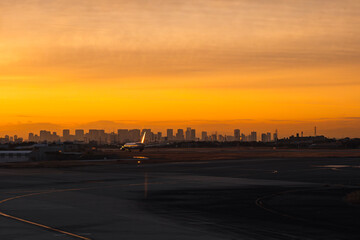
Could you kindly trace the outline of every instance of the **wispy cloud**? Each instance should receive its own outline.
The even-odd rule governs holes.
[[[0,87],[0,108],[6,112],[0,123],[12,122],[22,119],[46,122],[57,121],[64,123],[69,122],[95,121],[100,117],[116,122],[102,122],[114,129],[118,124],[116,119],[130,119],[139,118],[155,121],[161,119],[182,119],[195,124],[224,124],[251,124],[263,119],[271,119],[279,115],[279,120],[269,120],[267,124],[286,123],[288,118],[304,121],[311,118],[346,116],[352,116],[359,111],[360,66],[360,2],[356,0],[309,1],[297,0],[288,1],[280,0],[181,0],[126,1],[122,0],[54,0],[50,1],[28,0],[1,0],[0,5]],[[134,126],[136,122],[122,122],[119,126]],[[208,122],[197,122],[192,119],[215,119]],[[221,119],[240,119],[238,123],[234,121],[226,122]],[[97,126],[101,123],[91,123],[86,126]],[[141,109],[141,114],[133,109]]]
[[[204,130],[210,133],[218,132],[220,134],[233,134],[233,129],[240,129],[243,134],[248,134],[252,131],[263,132],[274,132],[277,128],[281,136],[288,136],[303,131],[305,135],[313,135],[314,126],[317,126],[319,134],[323,134],[332,137],[360,137],[360,130],[357,126],[360,120],[360,117],[342,117],[344,118],[312,119],[304,120],[304,121],[273,119],[262,120],[242,119],[216,120],[195,120],[163,121],[139,121],[133,120],[111,121],[103,120],[80,124],[74,123],[55,124],[49,123],[20,123],[0,125],[0,137],[6,134],[16,134],[20,136],[27,137],[29,132],[33,132],[38,134],[40,130],[46,130],[55,131],[61,134],[63,129],[71,129],[72,133],[77,129],[104,129],[108,132],[117,131],[117,129],[134,129],[151,128],[154,132],[161,131],[164,133],[167,128],[172,128],[174,129],[192,127],[197,129],[198,134]]]

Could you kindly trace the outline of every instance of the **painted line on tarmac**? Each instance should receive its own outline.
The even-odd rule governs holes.
[[[267,211],[280,216],[294,220],[317,225],[328,226],[332,227],[339,228],[339,226],[334,224],[321,222],[322,223],[316,222],[312,222],[311,220],[291,215],[288,214],[283,212],[278,211],[269,207],[264,204],[264,199],[269,199],[287,194],[288,193],[294,193],[310,191],[319,190],[334,190],[344,188],[352,188],[355,186],[349,186],[337,184],[331,185],[326,184],[326,186],[322,187],[309,188],[303,189],[292,190],[284,191],[266,195],[258,198],[255,200],[255,204],[259,207]]]
[[[67,235],[80,239],[87,240],[92,240],[89,238],[85,237],[72,233],[68,232],[58,229],[41,224],[24,219],[17,217],[6,214],[2,212],[0,212],[0,215],[5,217],[19,221],[25,223],[29,224],[46,229],[52,231],[57,232],[62,234]]]
[[[84,188],[61,189],[55,190],[45,191],[26,194],[8,198],[0,201],[0,204],[2,204],[9,201],[17,199],[22,198],[39,195],[55,193],[64,192],[76,191],[93,189],[102,188],[109,188],[117,186],[142,186],[145,184],[143,183],[135,183],[133,184],[123,184],[107,186],[90,187]],[[42,228],[46,230],[47,230],[59,233],[80,239],[87,240],[91,240],[91,239],[83,236],[72,233],[59,229],[52,227],[39,223],[34,222],[18,217],[10,215],[0,211],[0,216],[1,216],[25,223]],[[149,184],[164,184],[160,182],[155,182],[153,183],[146,183]]]
[[[265,199],[269,199],[286,194],[287,193],[303,192],[305,191],[314,190],[317,188],[310,188],[312,189],[307,188],[309,189],[294,190],[284,191],[267,195],[260,197],[255,200],[255,204],[259,207],[267,211],[277,215],[295,220],[301,221],[305,221],[306,222],[308,220],[301,218],[292,216],[275,210],[265,206],[264,201]]]
[[[85,237],[72,233],[42,224],[34,222],[18,217],[7,214],[3,212],[0,212],[0,216],[1,216],[25,223],[42,228],[48,230],[66,235],[85,240],[92,240],[89,238]],[[46,194],[58,192],[73,191],[82,190],[80,189],[68,189],[66,190],[56,190],[41,192],[27,194],[9,198],[0,201],[0,204],[13,200],[26,197],[44,194]]]

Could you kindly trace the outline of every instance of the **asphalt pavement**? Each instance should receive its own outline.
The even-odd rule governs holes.
[[[156,164],[136,163],[112,165],[63,168],[15,169],[0,169],[0,240],[79,239],[157,239],[290,239],[360,239],[360,160],[355,158],[277,158],[275,159],[250,159]]]

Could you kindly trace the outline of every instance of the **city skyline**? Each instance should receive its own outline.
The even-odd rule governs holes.
[[[95,142],[102,144],[114,144],[130,142],[139,142],[142,137],[146,135],[145,142],[175,142],[194,141],[227,142],[241,141],[242,142],[277,142],[278,139],[292,138],[325,137],[327,136],[317,134],[317,128],[315,125],[313,134],[305,136],[303,131],[299,132],[290,136],[284,136],[281,138],[277,129],[273,132],[262,132],[252,131],[249,133],[243,132],[239,129],[233,129],[233,134],[226,134],[216,131],[215,132],[199,131],[191,127],[187,127],[186,129],[166,129],[165,133],[153,131],[152,129],[117,129],[117,131],[107,132],[103,129],[90,129],[86,131],[83,129],[76,129],[72,131],[69,129],[62,129],[61,133],[41,129],[39,133],[29,132],[27,138],[20,137],[16,135],[12,136],[6,135],[4,137],[0,136],[0,144],[12,143],[33,142],[84,142],[86,143]]]
[[[303,134],[309,136],[313,134],[315,125],[318,126],[319,134],[334,138],[343,138],[347,137],[354,138],[358,138],[360,134],[357,130],[356,126],[360,124],[360,119],[354,118],[347,119],[320,119],[317,121],[298,121],[286,122],[286,126],[282,123],[285,121],[271,120],[260,122],[253,119],[235,120],[227,121],[225,124],[220,121],[176,121],[172,121],[164,125],[164,121],[158,122],[148,122],[145,124],[141,124],[137,121],[124,121],[120,122],[106,121],[100,121],[82,124],[70,124],[64,125],[48,123],[23,123],[13,124],[9,126],[0,126],[0,136],[11,135],[16,135],[20,137],[26,138],[29,132],[37,132],[46,129],[52,132],[59,132],[65,129],[69,129],[74,132],[77,129],[83,129],[87,131],[90,129],[102,129],[108,132],[116,131],[121,128],[132,129],[143,129],[150,128],[157,132],[161,131],[166,135],[166,129],[173,128],[171,129],[183,128],[185,131],[188,126],[192,126],[200,132],[205,131],[212,133],[218,132],[226,135],[233,134],[233,129],[241,128],[243,132],[250,132],[254,130],[261,132],[271,132],[278,129],[282,136],[289,136],[303,132]],[[339,134],[339,129],[342,132]]]

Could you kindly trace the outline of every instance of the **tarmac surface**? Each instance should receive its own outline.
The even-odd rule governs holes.
[[[275,158],[273,159],[252,159],[148,164],[144,163],[137,165],[136,161],[126,164],[61,168],[0,169],[0,240],[85,239],[127,239],[192,239],[196,240],[207,239],[359,239],[360,233],[360,158]]]

